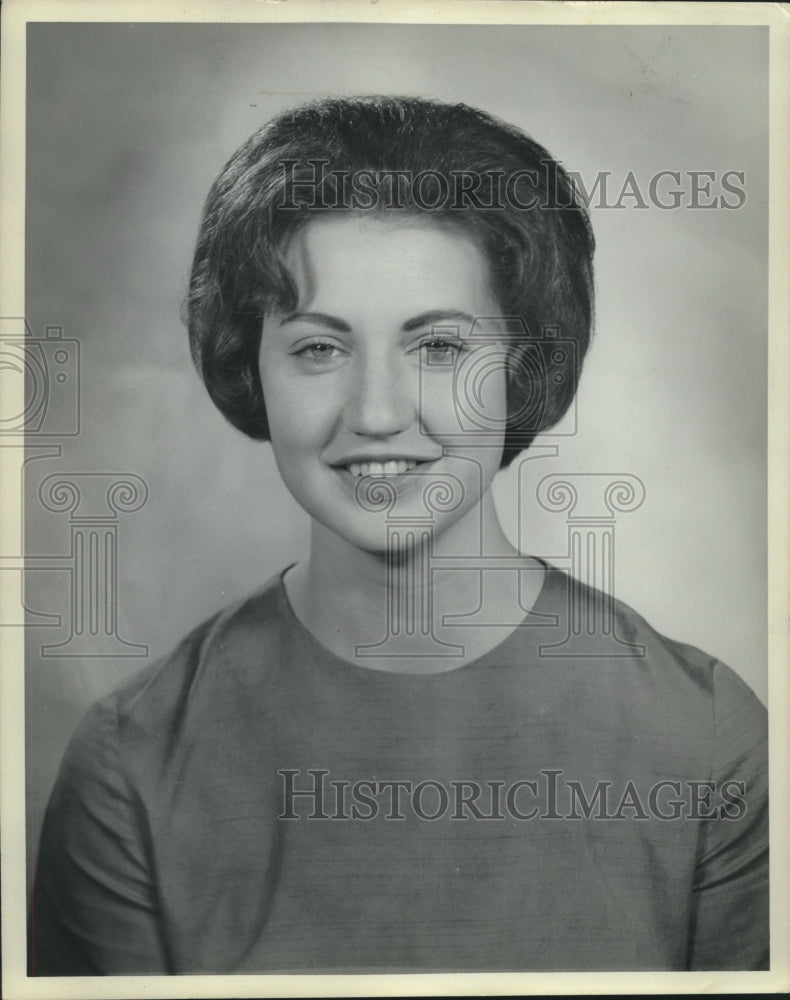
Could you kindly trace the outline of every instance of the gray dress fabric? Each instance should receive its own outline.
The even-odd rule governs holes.
[[[531,614],[492,651],[455,669],[426,676],[371,670],[336,658],[303,628],[289,605],[281,577],[199,627],[168,657],[92,708],[68,748],[45,820],[32,904],[30,973],[36,975],[196,973],[755,969],[768,965],[766,715],[761,703],[730,669],[700,651],[661,636],[625,604],[614,602],[615,649],[609,635],[585,636],[587,656],[566,656],[570,593],[604,609],[605,599],[552,567]]]

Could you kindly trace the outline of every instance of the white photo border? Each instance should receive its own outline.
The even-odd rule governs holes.
[[[343,22],[437,24],[686,25],[765,25],[770,31],[770,228],[769,493],[769,681],[772,863],[771,870],[772,965],[771,972],[434,974],[382,975],[264,975],[34,979],[26,976],[24,637],[21,629],[0,629],[2,672],[2,906],[3,994],[10,999],[55,998],[458,995],[558,995],[615,993],[776,992],[790,988],[787,943],[790,939],[790,869],[788,835],[790,803],[790,747],[787,619],[789,587],[788,474],[790,467],[790,337],[786,322],[790,311],[790,218],[787,181],[790,173],[790,14],[786,5],[758,3],[544,3],[462,0],[450,5],[417,0],[349,0],[342,2],[227,0],[219,5],[209,0],[6,0],[2,7],[0,209],[2,221],[2,267],[0,271],[0,316],[25,315],[24,260],[25,224],[25,29],[33,21],[164,22]],[[6,456],[0,451],[4,467],[0,551],[20,551],[21,499],[16,482],[8,482]],[[20,601],[16,588],[0,578],[2,602]]]

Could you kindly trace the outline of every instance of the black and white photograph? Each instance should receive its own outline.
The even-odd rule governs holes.
[[[679,4],[675,23],[661,23],[660,5],[592,5],[473,3],[442,9],[381,4],[218,4],[214,16],[177,5],[6,5],[2,74],[6,161],[1,312],[3,511],[3,936],[10,997],[117,996],[135,976],[151,995],[244,996],[585,992],[778,990],[788,983],[787,804],[787,158],[788,36],[778,5]],[[10,33],[23,47],[9,70]]]

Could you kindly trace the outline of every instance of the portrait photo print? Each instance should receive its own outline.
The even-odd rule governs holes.
[[[24,548],[0,563],[19,590],[24,646],[27,978],[54,977],[767,971],[772,967],[768,864],[768,690],[769,29],[765,26],[335,23],[61,22],[26,25],[25,312],[0,318],[3,357],[25,377],[24,411],[3,416],[2,439],[22,484]]]

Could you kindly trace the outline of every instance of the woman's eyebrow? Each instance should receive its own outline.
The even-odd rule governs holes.
[[[349,325],[343,321],[330,315],[318,312],[296,312],[282,319],[279,326],[283,326],[298,321],[311,323],[331,329],[337,332],[349,333],[351,329]]]
[[[475,319],[469,314],[460,310],[430,310],[409,319],[402,324],[402,331],[407,332],[441,323],[455,320],[471,325]],[[319,312],[295,312],[283,318],[280,323],[281,327],[294,322],[307,322],[330,329],[337,332],[347,333],[351,332],[351,327],[344,321],[336,317]]]
[[[418,315],[408,320],[403,324],[402,329],[405,332],[410,332],[416,329],[452,320],[458,320],[471,325],[474,321],[473,317],[467,313],[459,310],[433,310]]]

